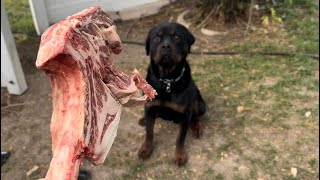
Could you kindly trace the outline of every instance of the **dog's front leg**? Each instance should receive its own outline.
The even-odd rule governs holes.
[[[153,137],[154,131],[153,133],[154,128],[155,118],[155,114],[153,109],[152,107],[150,108],[145,108],[145,113],[146,131],[146,135],[144,143],[142,144],[138,153],[138,156],[143,159],[146,159],[150,157],[152,153],[153,149]]]
[[[180,127],[178,135],[176,141],[176,146],[174,158],[175,158],[175,164],[179,166],[186,164],[187,160],[187,154],[185,148],[185,141],[187,133],[188,127],[189,122],[191,117],[191,114],[187,114],[187,118],[182,120],[180,123]]]

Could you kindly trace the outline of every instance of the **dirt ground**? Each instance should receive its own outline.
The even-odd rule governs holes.
[[[204,118],[204,129],[205,135],[199,140],[193,138],[189,132],[186,142],[189,158],[188,164],[181,168],[176,167],[173,162],[174,147],[178,126],[170,122],[164,121],[156,121],[155,134],[155,149],[151,158],[146,161],[138,160],[137,153],[144,138],[144,128],[138,125],[138,120],[143,113],[143,107],[141,106],[129,109],[124,107],[117,136],[104,164],[96,167],[85,161],[82,168],[89,170],[92,174],[94,180],[107,179],[240,179],[247,177],[257,177],[261,179],[282,179],[279,174],[286,174],[289,178],[293,170],[289,168],[294,166],[304,170],[308,169],[308,176],[316,178],[319,172],[308,168],[305,162],[313,158],[315,164],[319,163],[319,148],[318,128],[305,132],[301,129],[293,129],[285,134],[281,134],[274,128],[265,128],[263,133],[259,130],[245,127],[243,132],[254,139],[251,140],[257,142],[267,139],[276,139],[282,153],[295,146],[290,144],[291,140],[303,134],[315,143],[302,143],[300,148],[307,160],[301,160],[301,164],[294,164],[299,160],[291,162],[294,155],[284,153],[280,158],[285,158],[287,163],[284,168],[270,174],[262,169],[260,165],[255,165],[250,159],[241,157],[242,154],[232,150],[228,151],[232,144],[228,143],[230,138],[238,139],[237,122],[232,122],[232,119],[226,119],[222,122],[216,121],[210,121],[211,116],[227,114],[232,111],[219,100],[222,96],[210,100],[209,113]],[[8,180],[33,179],[44,177],[48,168],[52,156],[51,151],[50,121],[52,108],[51,103],[51,88],[46,75],[35,67],[35,62],[40,40],[39,36],[17,44],[18,51],[29,89],[21,96],[9,95],[6,89],[1,88],[1,150],[9,150],[11,155],[7,163],[1,167],[1,178]],[[163,11],[158,15],[142,19],[125,22],[116,22],[121,39],[130,39],[143,41],[149,28],[158,23],[176,19],[178,13],[183,12],[182,8],[174,7],[174,11]],[[145,76],[146,68],[149,61],[142,46],[124,44],[124,50],[121,55],[114,57],[115,63],[119,68],[128,73],[136,68]],[[239,29],[226,26],[225,30],[229,32],[228,36],[203,37],[198,31],[193,33],[197,36],[197,42],[194,46],[193,50],[220,50],[228,43],[238,41],[244,34],[238,33]],[[264,156],[249,146],[243,146],[243,154],[256,158]],[[36,165],[40,168],[27,177],[26,172]],[[265,86],[271,86],[275,83],[276,79],[266,79]],[[201,59],[213,59],[216,57],[209,57],[201,56]],[[226,125],[231,131],[219,130],[220,126],[227,130]],[[312,106],[320,107],[315,101]],[[190,55],[190,59],[200,57]],[[272,156],[273,149],[271,148],[270,152]],[[267,164],[272,166],[273,161]],[[290,141],[287,145],[284,141]],[[269,145],[263,148],[269,149]],[[267,102],[262,102],[267,106]]]

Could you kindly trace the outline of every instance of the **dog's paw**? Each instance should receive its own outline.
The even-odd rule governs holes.
[[[153,149],[152,145],[146,145],[146,143],[143,143],[138,152],[139,159],[140,158],[144,160],[147,159],[151,156]]]
[[[203,130],[199,123],[197,124],[193,127],[191,128],[193,137],[197,139],[200,139],[201,138],[203,134]]]
[[[174,157],[175,161],[175,164],[180,167],[186,164],[188,159],[187,157],[187,153],[183,150],[181,151],[177,151],[176,149]]]
[[[192,134],[194,138],[199,139],[201,138],[203,134],[203,130],[201,128],[199,129],[192,129]]]
[[[141,119],[140,117],[138,124],[141,126],[145,126],[146,122],[145,123],[145,118],[143,116]]]

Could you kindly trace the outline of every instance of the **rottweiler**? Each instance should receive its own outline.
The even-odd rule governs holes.
[[[176,147],[174,155],[175,163],[179,166],[184,165],[187,161],[187,156],[185,146],[185,141],[188,128],[190,127],[195,138],[200,138],[202,134],[202,130],[199,117],[205,113],[206,109],[206,105],[202,97],[198,88],[192,78],[189,64],[187,61],[187,56],[190,52],[191,47],[195,42],[195,38],[189,30],[182,25],[175,23],[164,23],[152,28],[149,32],[146,41],[145,47],[146,53],[150,58],[150,63],[148,69],[146,80],[157,92],[158,94],[155,99],[146,103],[144,107],[144,117],[139,120],[139,125],[145,125],[146,133],[145,139],[137,155],[144,160],[151,156],[153,149],[153,134],[155,119],[159,117],[166,120],[170,120],[180,125],[179,132],[176,141]]]

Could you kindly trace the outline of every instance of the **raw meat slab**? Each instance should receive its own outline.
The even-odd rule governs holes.
[[[94,6],[69,17],[53,25],[44,32],[41,38],[40,46],[36,63],[37,68],[41,69],[46,73],[50,80],[52,89],[53,107],[51,122],[52,147],[53,155],[48,172],[45,179],[77,179],[80,164],[85,156],[91,162],[96,165],[103,163],[108,153],[116,135],[121,113],[121,109],[123,105],[131,105],[140,104],[155,97],[156,93],[154,89],[144,80],[136,70],[129,76],[116,69],[112,64],[111,53],[118,54],[122,51],[122,45],[111,17],[98,6]]]

